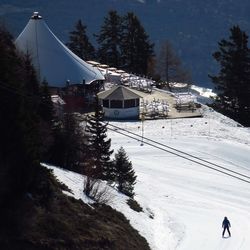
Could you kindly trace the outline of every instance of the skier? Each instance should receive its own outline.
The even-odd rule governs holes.
[[[231,227],[230,222],[227,217],[224,217],[224,219],[222,223],[223,232],[222,235],[224,238],[224,234],[226,230],[227,230],[227,231],[229,235],[229,237],[231,237],[231,233],[230,232],[229,227]]]

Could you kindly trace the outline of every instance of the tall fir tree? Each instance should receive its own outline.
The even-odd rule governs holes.
[[[56,121],[53,127],[54,142],[51,148],[49,162],[67,169],[72,170],[76,172],[83,173],[82,166],[83,163],[87,157],[87,150],[88,152],[87,143],[87,137],[84,132],[80,124],[81,122],[74,113],[65,113],[63,119],[59,121]]]
[[[70,33],[69,42],[65,45],[67,45],[69,49],[82,59],[85,60],[94,60],[96,56],[95,55],[95,49],[94,47],[89,40],[88,35],[87,37],[86,30],[87,26],[83,25],[81,20],[78,20],[76,24],[75,25],[75,30],[71,31]]]
[[[133,198],[134,194],[134,186],[136,183],[136,178],[137,178],[133,169],[132,164],[127,155],[123,147],[121,147],[115,155],[114,164],[114,168],[116,179],[116,181],[118,185],[118,190],[123,193]]]
[[[51,150],[54,143],[54,136],[53,129],[55,121],[53,104],[51,99],[51,95],[49,91],[48,82],[45,80],[41,83],[40,88],[40,101],[38,110],[38,114],[40,118],[39,125],[39,127],[40,137],[44,139],[42,139],[40,145],[41,161],[45,162],[49,162],[52,153]]]
[[[110,150],[111,144],[111,139],[107,139],[107,124],[103,123],[103,119],[104,115],[103,110],[102,112],[98,101],[98,97],[96,95],[95,106],[95,111],[94,115],[89,116],[85,130],[89,133],[89,148],[89,165],[87,168],[88,173],[86,175],[90,174],[91,177],[105,180],[112,180],[112,162],[110,158],[114,150]]]
[[[212,80],[215,85],[218,92],[218,96],[214,102],[213,107],[220,112],[236,120],[246,126],[250,126],[250,51],[248,47],[248,37],[246,33],[241,30],[239,26],[233,26],[230,30],[230,36],[228,40],[222,39],[219,43],[219,50],[213,54],[214,59],[218,62],[220,66],[220,70],[217,76],[210,76]]]
[[[136,73],[142,75],[148,75],[148,65],[151,61],[154,54],[154,44],[149,41],[149,37],[146,33],[144,28],[135,14],[130,12],[123,17],[122,26],[122,31],[123,29],[122,36],[121,44],[122,64],[122,68],[127,71]]]
[[[121,18],[117,13],[116,11],[112,10],[108,13],[108,15],[109,16],[105,17],[103,26],[101,27],[100,34],[95,36],[97,36],[97,41],[99,45],[98,52],[97,51],[98,60],[102,63],[107,64],[110,66],[119,68],[121,65],[121,53],[120,49],[121,35]]]
[[[40,165],[39,140],[38,124],[39,118],[37,114],[39,99],[39,87],[35,72],[27,55],[23,56],[17,52],[12,41],[12,37],[5,28],[0,27],[0,113],[0,166],[0,202],[6,202],[14,197],[22,195],[29,190],[37,170]]]
[[[23,96],[21,120],[25,123],[23,127],[25,138],[24,136],[25,148],[24,155],[28,154],[26,161],[30,163],[26,167],[24,172],[23,170],[24,178],[30,177],[30,183],[38,170],[34,168],[35,165],[38,166],[40,165],[40,147],[41,141],[39,127],[39,123],[41,118],[39,115],[39,106],[41,102],[39,83],[36,72],[31,62],[30,54],[26,54],[23,58],[22,66],[23,70],[23,77],[22,92]]]
[[[47,122],[51,125],[52,121],[54,117],[54,111],[53,104],[51,99],[51,95],[49,91],[48,83],[45,79],[41,84],[40,89],[40,98],[39,111],[39,115],[43,120]]]

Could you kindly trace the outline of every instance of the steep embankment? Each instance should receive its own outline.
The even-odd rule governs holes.
[[[126,250],[129,249],[149,249],[148,245],[144,238],[140,236],[136,230],[131,227],[127,219],[120,213],[105,205],[94,205],[90,206],[81,201],[65,195],[61,192],[61,188],[68,189],[63,185],[58,183],[47,169],[42,167],[35,185],[33,191],[21,200],[13,201],[12,205],[5,214],[1,221],[4,230],[0,232],[0,241],[1,249],[9,249],[13,250],[18,249],[32,250],[55,249],[80,249],[89,250],[112,249]]]

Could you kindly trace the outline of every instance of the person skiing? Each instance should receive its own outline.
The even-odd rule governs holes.
[[[230,232],[229,227],[231,227],[230,221],[229,221],[227,217],[224,217],[224,219],[222,223],[223,232],[222,235],[224,238],[224,234],[226,230],[227,230],[227,231],[229,235],[229,237],[231,237],[231,233]]]

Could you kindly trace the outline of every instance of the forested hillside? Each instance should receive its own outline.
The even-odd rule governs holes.
[[[75,166],[76,150],[69,152],[69,147],[64,147],[65,144],[75,146],[72,130],[74,126],[74,120],[66,115],[63,124],[53,114],[52,105],[46,83],[39,85],[28,54],[22,54],[15,48],[11,34],[0,26],[0,98],[1,102],[0,113],[0,214],[0,241],[1,249],[23,249],[27,250],[40,249],[82,249],[86,250],[107,249],[149,249],[147,242],[130,225],[124,216],[105,205],[96,203],[96,209],[72,198],[67,197],[62,193],[62,189],[70,191],[66,186],[59,183],[50,172],[40,165],[40,161],[59,162],[66,163],[67,167]],[[109,158],[99,159],[106,163]],[[67,127],[71,127],[71,133],[68,132]],[[60,159],[57,158],[59,149],[60,151]],[[94,152],[92,144],[88,146]],[[93,164],[88,164],[89,168],[93,168]],[[105,149],[110,145],[109,140]],[[87,161],[86,157],[83,162]]]
[[[63,0],[58,3],[57,1],[33,1],[29,0],[22,2],[15,0],[2,0],[0,6],[0,18],[6,23],[13,34],[18,35],[26,24],[33,11],[40,11],[51,28],[59,38],[66,42],[68,41],[69,31],[71,31],[74,24],[80,17],[87,26],[87,30],[92,41],[95,42],[93,34],[98,33],[103,22],[104,17],[110,9],[116,9],[121,15],[129,11],[134,11],[141,21],[151,39],[156,45],[156,49],[160,42],[167,39],[171,41],[186,66],[191,69],[195,83],[201,85],[212,84],[207,75],[216,71],[216,65],[211,55],[216,49],[217,43],[221,38],[226,36],[230,27],[237,24],[245,31],[249,34],[250,28],[250,18],[248,12],[250,8],[250,2],[246,0],[239,1],[235,0],[214,0],[210,1],[184,0],[104,0],[77,0],[67,1]]]

